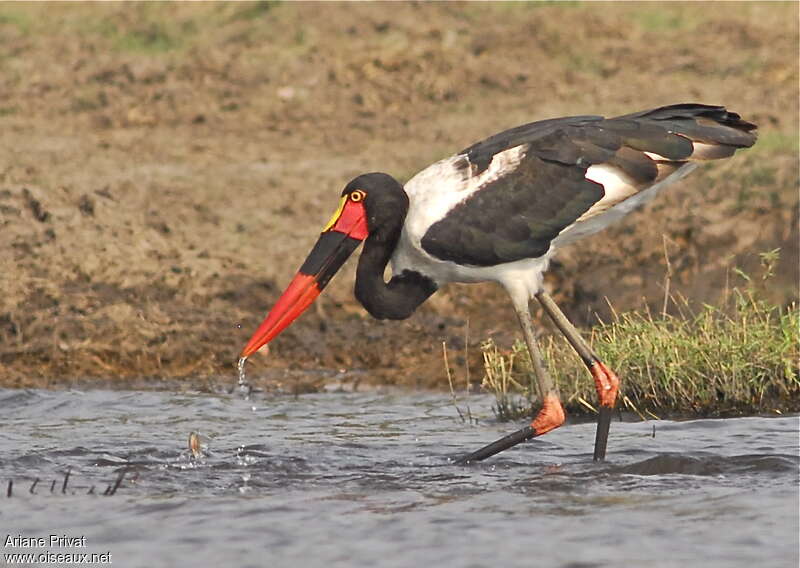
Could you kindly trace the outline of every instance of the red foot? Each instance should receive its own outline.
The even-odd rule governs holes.
[[[543,406],[531,424],[537,435],[541,435],[562,425],[565,420],[565,413],[562,405],[558,397],[555,394],[545,395]]]
[[[613,408],[617,397],[620,382],[616,374],[603,363],[599,361],[595,361],[591,367],[590,370],[594,379],[600,405]]]

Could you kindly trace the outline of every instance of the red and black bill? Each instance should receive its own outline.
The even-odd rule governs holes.
[[[323,230],[318,240],[295,276],[246,345],[240,356],[245,359],[276,337],[310,306],[338,270],[368,235],[366,213],[363,203],[364,193],[356,191],[342,197],[339,207]]]

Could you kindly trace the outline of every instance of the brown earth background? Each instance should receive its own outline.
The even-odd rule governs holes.
[[[340,189],[359,172],[385,171],[404,181],[421,168],[499,130],[534,120],[572,114],[616,115],[677,102],[722,104],[761,126],[758,145],[725,162],[709,164],[606,232],[563,251],[547,279],[551,290],[575,322],[585,327],[610,314],[606,298],[619,310],[661,307],[667,257],[672,269],[671,290],[696,302],[715,301],[736,267],[753,271],[761,252],[781,247],[781,260],[768,292],[781,305],[796,298],[798,273],[798,3],[259,3],[217,4],[0,4],[0,386],[57,386],[90,381],[105,384],[203,388],[232,383],[237,353],[294,273],[336,205]],[[249,372],[262,383],[289,389],[321,387],[325,382],[359,380],[422,387],[446,385],[440,342],[447,341],[454,366],[470,365],[473,378],[481,379],[479,344],[489,337],[509,347],[518,331],[504,292],[493,285],[450,285],[404,323],[372,320],[352,297],[355,261],[351,261],[310,311],[273,343],[269,357],[255,357]]]

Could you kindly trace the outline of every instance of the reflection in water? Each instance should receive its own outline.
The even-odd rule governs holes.
[[[659,422],[654,438],[652,423],[613,423],[607,463],[592,463],[594,428],[592,424],[572,424],[479,464],[456,466],[454,460],[519,425],[492,423],[489,398],[475,397],[469,404],[488,416],[476,425],[463,423],[445,395],[377,394],[258,398],[257,407],[237,394],[219,396],[123,391],[0,391],[0,476],[26,489],[36,478],[61,480],[69,467],[75,483],[106,483],[124,471],[126,475],[115,496],[15,492],[13,498],[0,497],[0,522],[7,531],[48,534],[54,530],[86,534],[90,552],[112,551],[123,565],[174,566],[191,554],[192,565],[317,566],[343,565],[402,566],[425,564],[492,566],[618,566],[622,557],[629,566],[797,566],[798,417]]]

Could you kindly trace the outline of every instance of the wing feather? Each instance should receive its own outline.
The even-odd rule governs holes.
[[[452,159],[462,179],[463,199],[455,199],[446,214],[428,226],[420,240],[421,248],[434,257],[464,265],[490,266],[547,254],[553,240],[586,221],[617,209],[617,214],[605,216],[611,221],[633,208],[621,205],[629,200],[636,205],[645,201],[642,194],[678,179],[690,170],[688,162],[729,157],[736,149],[750,146],[756,141],[755,126],[722,107],[693,104],[680,104],[608,119],[596,116],[577,116],[531,123],[502,132],[469,147]],[[591,227],[606,226],[594,219]],[[582,235],[591,231],[575,231]]]

